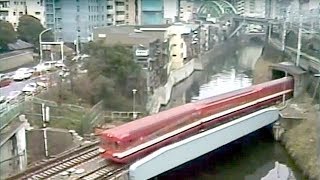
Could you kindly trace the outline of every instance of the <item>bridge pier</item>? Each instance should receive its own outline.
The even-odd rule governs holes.
[[[278,121],[274,123],[272,128],[273,130],[274,139],[277,141],[280,141],[282,136],[285,131],[283,127],[281,125],[279,121]]]

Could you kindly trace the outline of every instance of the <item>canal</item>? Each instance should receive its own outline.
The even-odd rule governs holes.
[[[209,180],[214,179],[232,180],[234,179],[255,180],[260,179],[266,175],[270,170],[274,168],[276,161],[289,167],[292,171],[297,179],[304,179],[300,172],[296,167],[283,147],[278,143],[274,141],[270,128],[264,128],[221,148],[163,174],[157,177],[157,179],[200,179],[205,179]],[[193,73],[193,75],[181,83],[174,87],[172,94],[172,98],[170,102],[164,109],[170,108],[200,99],[201,99],[252,85],[253,79],[252,70],[262,51],[262,43],[251,43],[230,51],[222,56],[216,57],[205,67],[204,71],[200,71]]]

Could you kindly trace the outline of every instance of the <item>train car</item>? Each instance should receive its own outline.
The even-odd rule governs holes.
[[[274,104],[280,100],[291,98],[293,93],[293,79],[290,77],[287,77],[238,90],[184,105],[143,118],[103,132],[101,136],[101,147],[103,150],[102,156],[107,159],[120,163],[127,163],[143,157],[160,148],[191,136],[199,132],[229,121],[234,118]]]

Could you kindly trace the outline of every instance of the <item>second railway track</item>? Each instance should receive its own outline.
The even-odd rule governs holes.
[[[128,168],[128,166],[119,165],[113,164],[107,164],[92,171],[77,178],[77,180],[94,180],[107,179],[118,174],[122,172]]]
[[[85,147],[80,148],[74,151],[52,160],[36,166],[29,169],[21,173],[11,177],[7,180],[26,179],[31,180],[36,179],[34,180],[43,179],[47,179],[57,174],[84,162],[85,162],[93,158],[98,156],[100,153],[99,154],[97,143],[93,143]]]

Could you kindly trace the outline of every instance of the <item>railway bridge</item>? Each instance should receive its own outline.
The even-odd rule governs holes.
[[[180,140],[175,139],[173,143],[162,146],[150,154],[140,156],[139,160],[122,164],[114,163],[110,160],[106,160],[100,156],[100,152],[98,148],[98,142],[95,142],[71,152],[34,166],[21,173],[8,179],[107,179],[123,179],[142,180],[151,178],[183,164],[221,147],[266,126],[273,125],[279,118],[279,109],[273,106],[252,111],[247,114],[245,110],[242,115],[229,115],[233,112],[241,111],[247,108],[248,102],[214,114],[203,116],[201,123],[209,122],[213,119],[228,117],[228,120],[211,128],[203,129],[197,133]],[[293,92],[293,97],[299,95],[304,87],[306,73],[297,67],[288,63],[284,63],[270,67],[270,80],[277,79],[288,76],[292,76],[294,86],[289,90]],[[167,136],[175,133],[181,134],[192,129],[185,129],[185,127],[198,126],[198,120],[183,127],[169,132],[163,135],[170,139],[176,136]],[[269,102],[264,98],[253,101],[248,107],[252,107],[254,103]],[[274,94],[269,94],[267,98],[279,97],[279,92]],[[222,95],[214,98],[220,99],[227,95]],[[275,135],[278,133],[278,129],[274,128]],[[156,146],[162,142],[160,142],[150,145]],[[147,144],[152,143],[147,140]],[[146,149],[151,146],[145,146]],[[284,96],[283,103],[286,98]],[[128,151],[133,151],[134,148]],[[143,152],[143,149],[138,150]],[[150,141],[157,140],[157,138]],[[125,154],[130,152],[124,152]],[[184,129],[184,131],[179,130]]]
[[[233,120],[203,132],[201,132],[193,136],[160,149],[131,164],[128,171],[128,178],[131,180],[142,180],[151,178],[163,173],[208,153],[223,146],[249,134],[262,128],[273,124],[279,120],[279,116],[281,112],[278,108],[273,106],[268,108],[262,109]],[[277,79],[286,76],[292,76],[294,79],[294,97],[299,96],[304,91],[306,79],[307,77],[305,71],[289,63],[281,63],[276,65],[270,66],[270,72],[269,79]],[[273,131],[276,140],[281,132],[277,125],[273,127]]]

